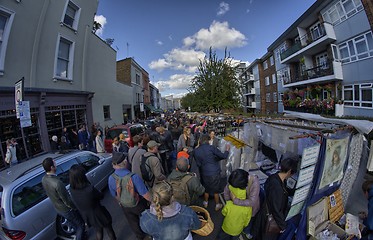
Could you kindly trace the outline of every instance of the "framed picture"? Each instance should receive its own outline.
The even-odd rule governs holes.
[[[327,139],[326,145],[324,165],[322,175],[319,186],[319,190],[335,182],[339,181],[343,178],[344,168],[347,158],[347,151],[349,140],[348,136],[347,138],[341,139]]]

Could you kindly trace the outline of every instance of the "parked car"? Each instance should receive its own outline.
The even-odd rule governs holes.
[[[0,239],[5,239],[10,240],[15,239],[19,240],[36,239],[54,239],[58,236],[65,237],[70,237],[74,234],[75,230],[66,219],[58,215],[43,188],[41,181],[45,172],[41,164],[44,159],[51,156],[56,162],[57,168],[57,175],[69,190],[69,169],[74,164],[82,164],[87,171],[87,176],[89,180],[97,189],[101,190],[107,186],[107,180],[114,170],[111,163],[111,154],[106,153],[98,154],[86,151],[74,151],[64,154],[56,154],[48,153],[11,167],[0,172],[0,193],[1,215],[0,221],[2,228],[0,231]]]
[[[111,153],[112,151],[112,146],[113,140],[115,137],[119,137],[120,134],[123,133],[125,137],[125,139],[131,148],[132,146],[133,148],[133,138],[134,136],[144,134],[145,130],[144,126],[141,124],[128,124],[126,125],[119,125],[111,128],[107,130],[104,142],[106,152]]]

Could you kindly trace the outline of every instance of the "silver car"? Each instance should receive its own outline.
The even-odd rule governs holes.
[[[42,186],[41,181],[45,173],[41,163],[47,157],[51,157],[56,161],[57,169],[57,175],[69,189],[69,176],[68,171],[72,165],[77,164],[83,165],[87,171],[87,176],[89,180],[97,189],[101,190],[107,186],[107,180],[109,176],[114,171],[111,163],[111,154],[97,154],[86,151],[75,151],[64,154],[46,154],[11,167],[0,172],[0,191],[1,217],[0,221],[2,228],[0,231],[0,239],[15,239],[19,240],[34,239],[54,239],[58,236],[68,237],[74,234],[74,229],[65,219],[57,214],[51,202],[47,196]]]

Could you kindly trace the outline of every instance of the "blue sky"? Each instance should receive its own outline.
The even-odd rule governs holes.
[[[266,52],[267,47],[272,43],[298,18],[317,0],[227,0],[223,1],[209,0],[191,0],[187,1],[169,0],[100,0],[97,13],[95,19],[104,26],[96,33],[103,39],[114,38],[113,48],[117,51],[117,60],[132,57],[148,72],[151,83],[158,87],[163,97],[171,94],[178,96],[186,93],[191,79],[195,76],[200,59],[206,56],[211,46],[221,60],[224,56],[224,49],[226,48],[234,60],[250,63],[256,59],[262,57]]]

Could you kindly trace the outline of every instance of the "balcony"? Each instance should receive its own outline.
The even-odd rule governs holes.
[[[315,83],[322,83],[331,81],[336,80],[342,80],[343,78],[341,63],[333,61],[329,61],[321,65],[304,70],[299,70],[292,74],[290,79],[288,79],[289,81],[284,80],[284,87],[295,87],[308,84]]]
[[[258,108],[255,106],[257,106],[256,102],[251,102],[247,103],[247,106],[245,107],[250,108]]]
[[[255,88],[251,87],[253,88],[246,89],[248,88],[244,88],[243,93],[243,95],[255,95],[256,93]]]
[[[308,31],[305,35],[301,36],[299,40],[297,40],[295,44],[282,53],[281,54],[281,63],[283,64],[297,61],[304,55],[314,55],[321,51],[325,49],[328,45],[336,40],[334,29],[332,25],[328,23],[322,23],[318,29],[312,31]]]

